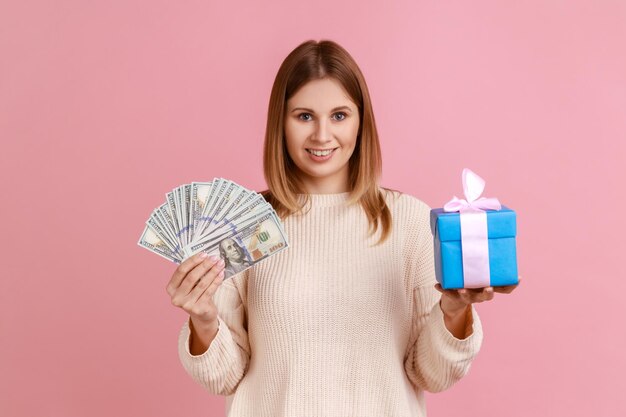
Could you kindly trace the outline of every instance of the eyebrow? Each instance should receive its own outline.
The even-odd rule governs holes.
[[[347,106],[340,106],[332,109],[331,112],[334,112],[340,110],[346,110],[352,113],[352,110]],[[297,110],[303,110],[312,113],[316,113],[311,109],[299,107],[297,107],[293,109],[292,108],[291,112],[295,112]]]

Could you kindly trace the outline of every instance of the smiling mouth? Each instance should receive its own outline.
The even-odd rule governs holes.
[[[312,149],[306,149],[307,152],[316,156],[326,156],[333,152],[333,151],[337,149],[338,148],[333,148],[331,149],[320,150]]]

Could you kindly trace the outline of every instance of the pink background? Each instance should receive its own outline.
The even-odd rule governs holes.
[[[287,53],[304,40],[330,38],[342,44],[356,58],[368,81],[384,153],[384,185],[415,195],[435,208],[461,192],[460,172],[467,166],[487,180],[486,196],[495,196],[518,212],[518,251],[522,285],[514,294],[477,306],[485,327],[485,343],[468,376],[445,393],[428,395],[429,416],[623,416],[626,336],[624,324],[624,180],[626,176],[626,3],[622,1],[505,1],[293,2],[109,1],[105,2],[20,0],[0,2],[0,169],[2,185],[2,287],[0,297],[0,416],[223,416],[224,398],[208,394],[185,373],[177,357],[176,338],[186,315],[171,305],[164,288],[175,266],[135,245],[148,215],[176,185],[221,176],[258,190],[264,188],[261,153],[269,93],[276,71]]]

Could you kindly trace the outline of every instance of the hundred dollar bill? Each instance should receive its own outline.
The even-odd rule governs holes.
[[[267,220],[268,216],[273,216],[273,220],[282,231],[282,227],[280,225],[280,220],[276,217],[274,212],[270,209],[241,219],[236,223],[230,223],[222,225],[219,229],[215,229],[209,235],[203,235],[201,239],[188,245],[183,248],[183,252],[185,256],[191,256],[194,254],[199,252],[205,248],[213,246],[223,239],[224,236],[233,236],[256,226],[261,223]]]
[[[221,257],[225,261],[224,279],[227,279],[251,267],[257,263],[289,247],[287,239],[279,224],[280,220],[272,213],[268,213],[260,218],[255,222],[235,235],[227,236],[210,246],[206,246],[202,244],[192,244],[184,249],[186,257],[192,256],[202,251],[208,254]]]
[[[234,189],[230,195],[224,195],[223,200],[217,207],[215,211],[211,216],[211,221],[209,222],[202,235],[210,234],[213,230],[219,226],[225,217],[236,210],[249,194],[249,191],[242,188]]]
[[[176,205],[177,212],[179,224],[179,229],[178,233],[179,235],[179,239],[183,245],[186,245],[185,236],[184,237],[185,231],[185,227],[184,216],[183,209],[184,211],[183,202],[183,194],[184,184],[175,189]]]
[[[168,203],[164,203],[156,209],[156,213],[164,227],[164,229],[172,241],[178,242],[175,230],[168,207]]]
[[[288,246],[285,231],[273,208],[262,195],[223,178],[214,178],[212,182],[184,184],[166,194],[166,202],[153,211],[137,244],[166,259],[178,264],[188,257],[201,251],[220,255],[227,263],[226,276],[231,276]]]
[[[191,236],[189,219],[190,221],[190,198],[191,184],[184,184],[182,191],[182,197],[181,195],[183,201],[182,210],[184,226],[184,240],[186,244],[190,243],[190,238]]]
[[[253,210],[240,212],[234,218],[225,218],[220,224],[215,227],[208,233],[203,234],[197,241],[192,243],[195,248],[212,246],[217,240],[221,240],[222,236],[227,235],[234,235],[258,223],[266,214],[273,213],[273,209],[266,201],[265,204],[258,205]],[[276,221],[282,231],[282,226],[279,220]]]
[[[138,242],[138,245],[143,247],[156,254],[175,263],[180,264],[183,259],[176,255],[160,237],[151,229],[147,224]]]
[[[207,213],[205,225],[204,229],[199,234],[205,234],[210,229],[211,225],[215,223],[220,212],[224,207],[230,203],[231,196],[238,191],[241,187],[234,183],[230,181],[226,181],[224,190],[219,192],[221,193],[217,197],[215,203],[212,207],[209,213]]]
[[[223,192],[227,185],[227,181],[220,178],[215,178],[210,193],[209,197],[205,206],[198,220],[198,226],[196,230],[196,235],[201,236],[208,222],[209,224],[211,219],[210,220],[209,214],[214,206],[218,200],[218,196]]]
[[[164,243],[179,257],[183,255],[181,245],[176,241],[171,239],[166,231],[164,226],[160,221],[157,214],[156,208],[155,210],[146,223],[149,227],[159,238]]]
[[[202,182],[192,182],[191,201],[191,211],[192,219],[191,223],[192,235],[192,241],[194,241],[196,237],[196,231],[198,227],[198,219],[203,211],[209,197],[213,182],[204,183]]]
[[[166,194],[167,210],[168,208],[169,220],[173,228],[176,240],[180,241],[180,228],[181,230],[178,212],[176,205],[175,189],[172,191]]]
[[[175,189],[176,202],[176,206],[179,223],[179,229],[178,234],[180,235],[179,239],[183,245],[187,244],[185,237],[186,228],[184,208],[184,189],[185,185],[183,184]]]
[[[250,193],[242,197],[241,195],[234,201],[232,206],[225,209],[221,214],[217,216],[213,223],[201,234],[197,234],[194,238],[193,242],[197,242],[204,239],[205,236],[212,234],[216,229],[220,229],[224,225],[229,223],[233,224],[237,224],[241,216],[249,214],[253,215],[257,209],[258,215],[261,215],[260,204],[264,203],[268,204],[260,194],[249,190],[245,190]]]

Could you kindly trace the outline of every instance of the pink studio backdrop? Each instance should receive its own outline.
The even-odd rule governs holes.
[[[485,326],[484,346],[466,378],[444,393],[427,395],[430,416],[625,416],[623,377],[626,370],[624,318],[624,192],[626,152],[626,3],[622,1],[497,1],[315,2],[115,1],[101,2],[20,0],[0,2],[0,168],[2,188],[2,288],[0,296],[0,415],[8,417],[45,416],[223,416],[225,398],[208,394],[185,373],[177,356],[176,339],[186,315],[171,305],[164,288],[175,266],[135,245],[146,219],[168,191],[182,183],[226,177],[255,190],[264,189],[261,155],[269,91],[278,66],[290,50],[306,39],[334,39],[347,48],[361,66],[369,85],[384,153],[384,185],[415,195],[435,208],[461,192],[460,171],[468,166],[487,180],[486,193],[518,211],[518,252],[522,285],[514,294],[477,307]]]

